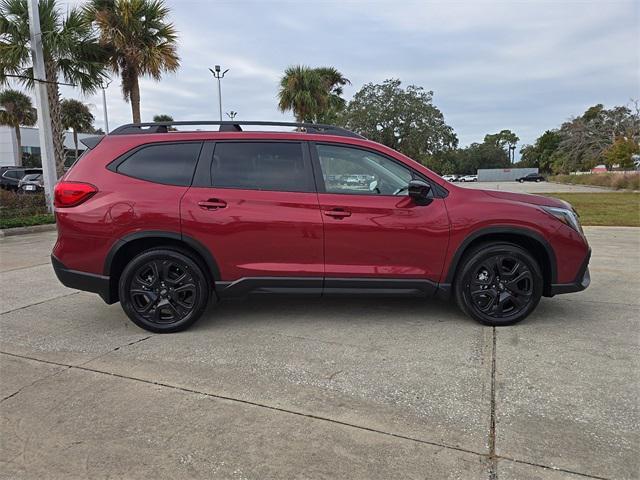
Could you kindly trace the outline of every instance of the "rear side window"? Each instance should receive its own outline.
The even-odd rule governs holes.
[[[311,169],[309,161],[303,154],[302,143],[254,142],[218,142],[215,146],[211,169],[212,187],[275,191],[304,192],[315,191]]]
[[[118,164],[115,170],[119,173],[144,180],[158,183],[181,186],[190,186],[202,142],[190,142],[188,143],[167,143],[146,146],[136,151]]]

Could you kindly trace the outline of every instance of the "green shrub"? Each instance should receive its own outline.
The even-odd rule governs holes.
[[[549,177],[549,180],[561,183],[586,185],[608,187],[618,190],[622,189],[627,190],[640,190],[640,172],[634,173],[599,173],[580,175],[558,175]]]
[[[48,212],[44,194],[20,194],[4,190],[0,190],[0,228],[9,228],[43,224],[55,222],[54,216]]]

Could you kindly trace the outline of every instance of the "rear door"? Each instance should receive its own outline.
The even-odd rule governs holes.
[[[227,287],[229,283],[263,276],[262,285],[269,285],[269,278],[273,276],[280,286],[286,277],[292,277],[292,288],[297,285],[296,277],[317,277],[317,285],[307,282],[303,286],[321,289],[323,272],[323,227],[308,149],[301,141],[223,141],[206,143],[199,162],[193,184],[183,198],[181,204],[182,232],[206,245],[218,264],[222,282]]]
[[[414,178],[424,179],[401,162],[371,150],[343,145],[319,143],[312,147],[317,177],[321,182],[318,193],[325,229],[325,291],[347,285],[366,288],[372,284],[368,279],[390,280],[390,289],[402,284],[392,280],[421,280],[436,283],[441,273],[448,243],[449,223],[443,198],[435,196],[429,205],[417,206],[407,194],[408,182]]]

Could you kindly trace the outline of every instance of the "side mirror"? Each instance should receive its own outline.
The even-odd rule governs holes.
[[[431,186],[427,183],[420,180],[413,180],[409,182],[408,189],[408,194],[413,200],[417,205],[426,205],[430,204],[432,200],[429,196],[431,190]]]

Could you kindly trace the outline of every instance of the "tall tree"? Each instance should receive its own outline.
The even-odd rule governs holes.
[[[20,126],[33,126],[37,120],[37,113],[31,102],[31,98],[23,93],[16,90],[8,89],[0,92],[0,125],[6,125],[14,128],[17,144],[15,163],[18,167],[22,165],[22,160],[21,137]]]
[[[139,77],[148,76],[159,81],[165,72],[176,72],[180,65],[179,57],[177,53],[177,33],[172,23],[168,23],[169,9],[162,0],[90,0],[84,9],[85,17],[94,22],[100,32],[100,43],[109,53],[109,68],[116,74],[121,75],[123,96],[131,105],[133,121],[138,124],[141,120],[140,107],[140,94]]]
[[[58,83],[59,78],[80,88],[83,93],[93,93],[99,86],[105,77],[105,51],[99,46],[91,25],[77,8],[66,8],[66,15],[61,15],[55,0],[40,0],[38,7],[41,27],[49,107],[52,124],[54,151],[58,176],[64,172],[64,162],[63,129],[60,118],[60,97]],[[8,81],[7,75],[21,75],[21,81],[29,87],[33,87],[33,76],[28,16],[27,0],[0,0],[0,83]]]
[[[339,115],[346,106],[346,102],[343,96],[343,87],[351,83],[343,74],[333,67],[322,67],[314,69],[320,77],[327,97],[326,105],[324,109],[316,114],[314,121],[320,123],[331,124],[336,123]]]
[[[83,103],[77,100],[71,99],[64,99],[61,103],[61,118],[64,129],[72,129],[73,133],[73,138],[75,150],[75,158],[77,161],[78,155],[78,132],[92,133],[93,129],[93,125],[94,117],[87,106]]]
[[[446,124],[443,113],[433,103],[433,92],[425,90],[421,87],[410,85],[404,90],[399,79],[389,79],[380,84],[367,84],[357,92],[347,106],[341,119],[343,124],[354,131],[397,150],[417,160],[426,162],[428,158],[442,151],[455,148],[459,142],[453,128]]]
[[[326,84],[317,70],[306,66],[299,65],[287,68],[280,82],[280,89],[278,94],[279,102],[278,106],[282,113],[292,109],[297,122],[313,122],[318,114],[326,108],[329,103]]]

